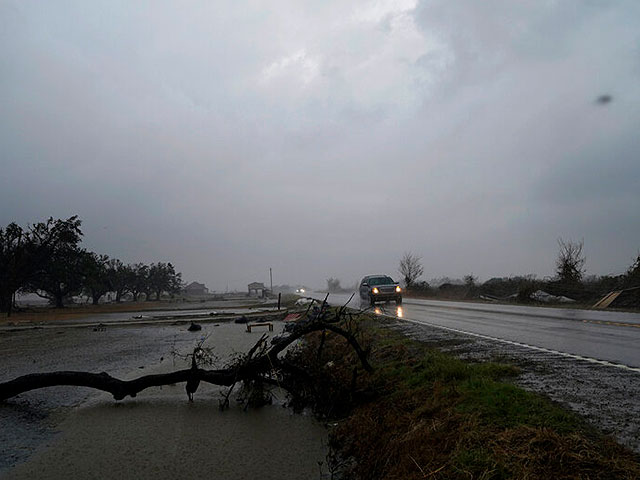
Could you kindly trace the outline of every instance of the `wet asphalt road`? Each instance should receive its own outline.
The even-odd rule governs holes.
[[[553,308],[484,304],[414,299],[405,299],[399,310],[394,303],[379,304],[377,312],[399,317],[408,322],[444,328],[457,332],[479,335],[495,339],[549,350],[554,352],[614,363],[633,368],[640,368],[640,314],[623,312],[596,311],[565,308]],[[333,294],[328,297],[331,304],[345,304],[351,295],[345,294]],[[368,304],[361,304],[357,294],[348,305],[354,308],[366,308]],[[313,293],[312,297],[323,299],[325,294]]]

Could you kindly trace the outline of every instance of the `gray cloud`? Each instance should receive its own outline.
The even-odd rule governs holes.
[[[420,2],[408,1],[321,2],[314,6],[285,1],[269,9],[257,2],[168,4],[117,2],[4,2],[0,7],[0,141],[4,148],[0,184],[0,223],[36,221],[45,217],[78,214],[84,219],[86,246],[131,261],[172,260],[188,279],[205,281],[212,289],[238,288],[255,279],[264,280],[271,265],[277,282],[323,284],[328,276],[339,276],[346,283],[375,271],[395,272],[401,252],[410,249],[424,257],[426,276],[476,274],[482,277],[523,273],[552,274],[557,236],[584,238],[591,273],[622,272],[640,247],[638,142],[635,134],[640,118],[640,7],[634,2]],[[614,96],[611,103],[596,106],[595,99],[604,93]]]

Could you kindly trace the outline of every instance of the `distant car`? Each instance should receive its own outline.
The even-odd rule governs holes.
[[[296,288],[296,293],[304,293],[307,291],[303,288],[298,288],[297,290]]]
[[[370,305],[374,305],[377,302],[395,300],[396,304],[400,305],[402,302],[402,290],[399,284],[390,277],[385,275],[370,275],[364,277],[361,282],[359,288],[359,294],[361,299],[369,302]]]

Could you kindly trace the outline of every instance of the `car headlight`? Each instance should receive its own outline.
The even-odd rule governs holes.
[[[372,290],[373,295],[374,294],[378,294],[379,292],[378,288],[376,287],[375,286]]]
[[[400,286],[396,286],[395,290],[397,294],[398,293],[401,293],[402,290]]]

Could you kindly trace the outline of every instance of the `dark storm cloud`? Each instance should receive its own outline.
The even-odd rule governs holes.
[[[211,289],[240,288],[251,280],[266,280],[269,266],[274,268],[276,282],[323,284],[326,277],[339,276],[345,284],[373,271],[395,272],[400,254],[409,249],[423,256],[426,276],[475,274],[485,276],[525,273],[552,274],[557,237],[584,238],[592,274],[624,270],[639,247],[640,227],[634,207],[639,203],[636,127],[640,122],[639,8],[635,2],[463,2],[409,1],[321,2],[314,6],[285,1],[269,8],[258,2],[189,3],[69,2],[4,2],[0,7],[0,140],[3,146],[3,171],[0,180],[0,223],[36,221],[45,217],[78,214],[84,219],[86,246],[131,261],[172,260],[189,280],[205,281]],[[606,93],[616,100],[602,107],[593,101]]]

